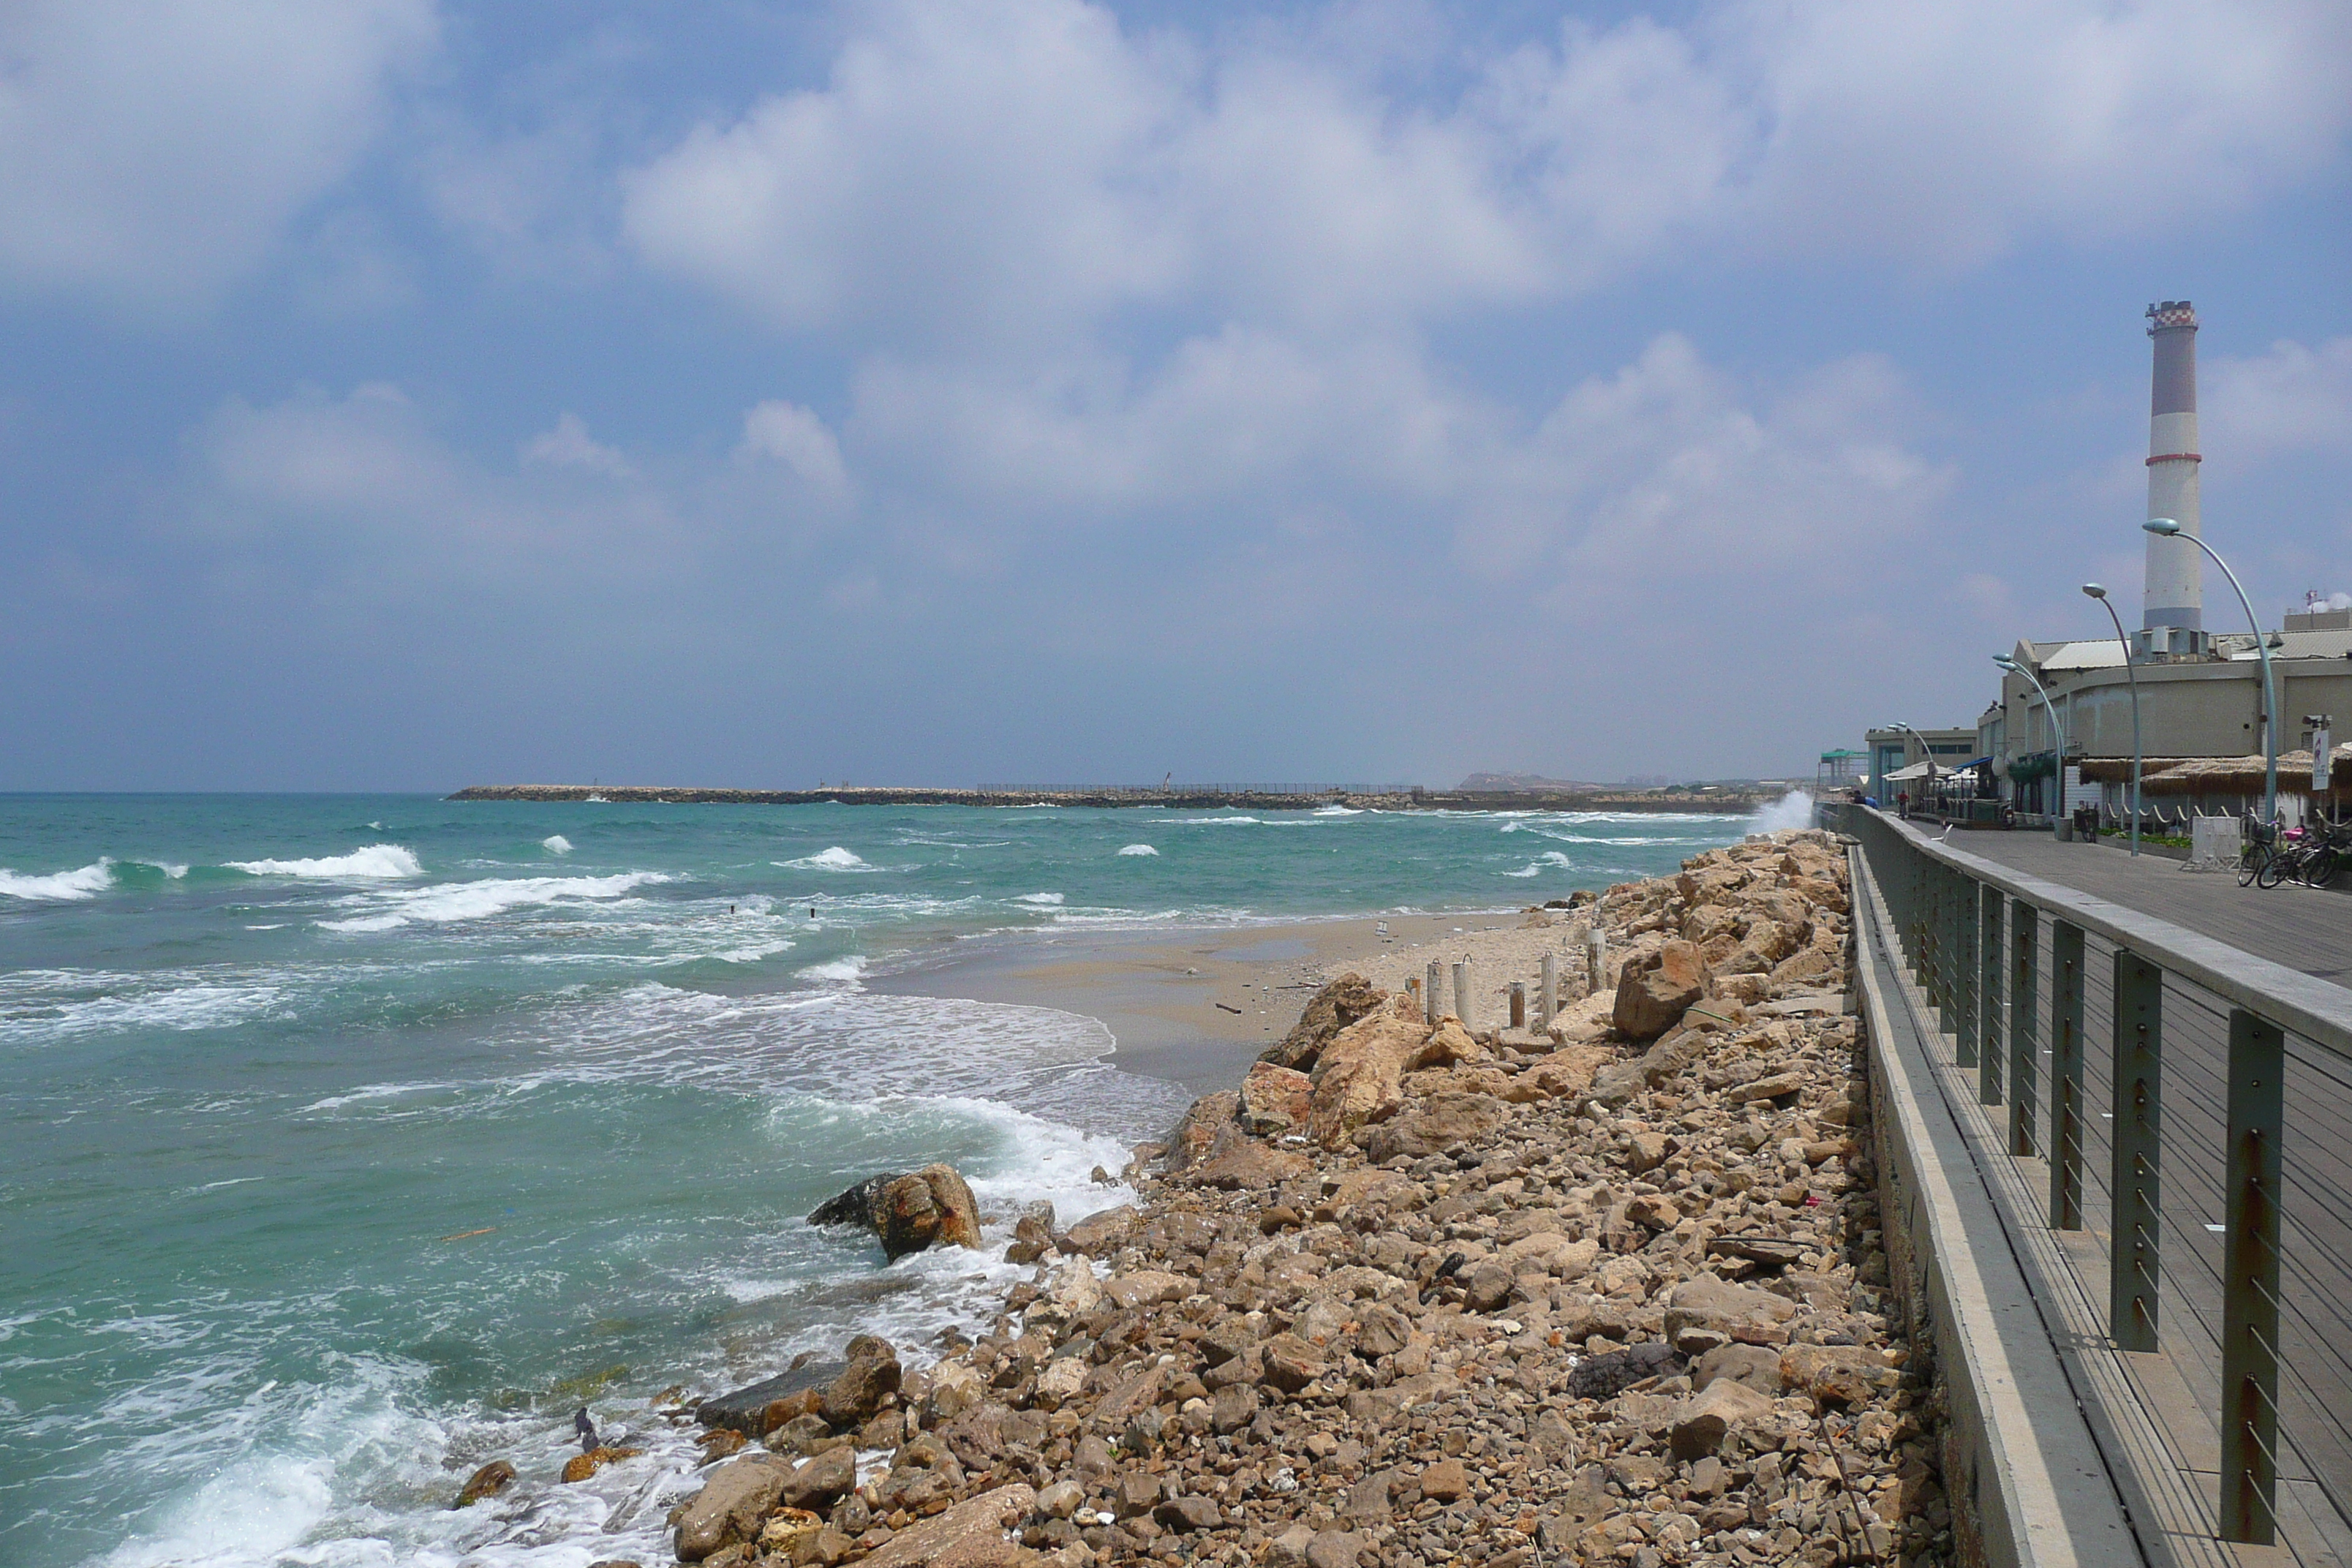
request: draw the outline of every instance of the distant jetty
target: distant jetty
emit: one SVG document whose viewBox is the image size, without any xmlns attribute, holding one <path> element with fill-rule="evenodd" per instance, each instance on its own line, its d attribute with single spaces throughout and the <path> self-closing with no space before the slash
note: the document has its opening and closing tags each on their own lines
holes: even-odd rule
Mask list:
<svg viewBox="0 0 2352 1568">
<path fill-rule="evenodd" d="M 1331 806 L 1385 811 L 1542 811 L 1741 814 L 1779 798 L 1780 791 L 1737 788 L 1551 791 L 1328 790 L 1307 792 L 1212 788 L 968 789 L 867 786 L 791 790 L 628 785 L 515 784 L 467 786 L 447 796 L 449 800 L 704 805 L 955 805 L 993 807 L 1053 806 L 1113 808 L 1160 807 L 1219 810 L 1297 811 Z"/>
</svg>

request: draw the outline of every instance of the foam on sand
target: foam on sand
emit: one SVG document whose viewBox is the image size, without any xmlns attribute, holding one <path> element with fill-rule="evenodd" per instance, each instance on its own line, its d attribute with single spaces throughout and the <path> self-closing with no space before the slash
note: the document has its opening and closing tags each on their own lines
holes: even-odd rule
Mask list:
<svg viewBox="0 0 2352 1568">
<path fill-rule="evenodd" d="M 413 852 L 394 843 L 368 846 L 341 857 L 282 859 L 273 858 L 226 862 L 228 868 L 257 876 L 275 876 L 318 879 L 403 879 L 423 875 L 423 867 Z"/>
<path fill-rule="evenodd" d="M 45 875 L 22 874 L 0 868 L 0 895 L 26 900 L 77 900 L 90 899 L 111 885 L 113 860 L 102 858 L 99 862 L 72 870 Z"/>
</svg>

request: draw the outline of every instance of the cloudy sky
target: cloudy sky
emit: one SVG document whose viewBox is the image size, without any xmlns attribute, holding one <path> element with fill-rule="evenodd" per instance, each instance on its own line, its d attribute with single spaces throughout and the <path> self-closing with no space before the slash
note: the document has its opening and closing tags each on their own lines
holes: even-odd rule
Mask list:
<svg viewBox="0 0 2352 1568">
<path fill-rule="evenodd" d="M 0 788 L 436 788 L 518 779 L 700 783 L 1454 780 L 1471 768 L 1711 776 L 1798 771 L 1874 721 L 1968 721 L 1994 692 L 1990 651 L 2105 625 L 2074 585 L 2095 575 L 2138 605 L 2150 300 L 2191 297 L 2202 314 L 2206 535 L 2242 569 L 2265 616 L 2352 581 L 2352 12 L 2336 0 L 1700 0 L 1655 6 L 1369 2 L 1277 6 L 968 0 L 831 5 L 467 4 L 461 0 L 19 0 L 0 26 Z"/>
</svg>

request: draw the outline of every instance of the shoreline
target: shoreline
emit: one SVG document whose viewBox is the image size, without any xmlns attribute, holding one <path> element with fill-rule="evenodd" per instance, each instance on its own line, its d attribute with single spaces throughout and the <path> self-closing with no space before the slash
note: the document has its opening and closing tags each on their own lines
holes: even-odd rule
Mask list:
<svg viewBox="0 0 2352 1568">
<path fill-rule="evenodd" d="M 1681 1563 L 1952 1560 L 1952 1522 L 1937 1486 L 1940 1406 L 1911 1344 L 1879 1232 L 1865 1058 L 1842 992 L 1851 980 L 1843 858 L 1827 835 L 1796 831 L 1692 857 L 1681 874 L 1616 886 L 1593 904 L 1483 930 L 1391 931 L 1387 949 L 1342 952 L 1354 921 L 1080 944 L 1082 954 L 977 955 L 914 978 L 916 992 L 950 984 L 1121 1002 L 1149 1053 L 1225 1078 L 1126 1171 L 1137 1201 L 1078 1218 L 1024 1213 L 1006 1258 L 1036 1266 L 975 1342 L 949 1335 L 940 1359 L 913 1369 L 875 1339 L 729 1395 L 687 1402 L 669 1419 L 704 1429 L 702 1487 L 671 1514 L 678 1559 L 724 1568 L 1093 1568 L 1104 1563 L 1311 1568 L 1524 1568 L 1558 1560 Z M 1394 973 L 1443 948 L 1501 967 L 1597 923 L 1613 947 L 1608 985 L 1568 1008 L 1547 1035 L 1424 1024 L 1412 1001 L 1348 981 L 1317 991 L 1277 1053 L 1307 1071 L 1251 1060 L 1268 1023 L 1195 1023 L 1202 995 L 1304 985 L 1271 976 L 1345 961 Z M 940 1166 L 892 1184 L 928 1182 L 950 1224 L 957 1182 Z"/>
<path fill-rule="evenodd" d="M 1232 1086 L 1261 1050 L 1286 1034 L 1305 999 L 1344 970 L 1371 962 L 1368 955 L 1416 952 L 1456 936 L 1473 937 L 1521 921 L 1524 911 L 1509 910 L 1371 917 L 1344 916 L 1248 925 L 1150 931 L 1032 931 L 971 939 L 947 947 L 902 956 L 897 966 L 864 979 L 870 993 L 1045 1006 L 1098 1019 L 1117 1042 L 1106 1063 L 1123 1070 L 1179 1083 L 1198 1093 Z"/>
</svg>

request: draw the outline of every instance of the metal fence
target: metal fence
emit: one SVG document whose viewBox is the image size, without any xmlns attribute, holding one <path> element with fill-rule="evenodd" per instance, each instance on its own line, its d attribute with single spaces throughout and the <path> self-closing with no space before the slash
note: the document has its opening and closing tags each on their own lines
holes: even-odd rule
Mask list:
<svg viewBox="0 0 2352 1568">
<path fill-rule="evenodd" d="M 2040 1305 L 2147 1546 L 2157 1557 L 2228 1561 L 2216 1542 L 2276 1544 L 2299 1562 L 2352 1562 L 2352 993 L 2166 923 L 1930 842 L 1864 807 L 1832 807 L 1823 815 L 1859 841 L 1904 966 L 1944 1041 L 1939 1073 L 1979 1110 L 1990 1142 L 2007 1151 L 1987 1173 L 2022 1257 L 2038 1247 L 2050 1289 Z"/>
</svg>

